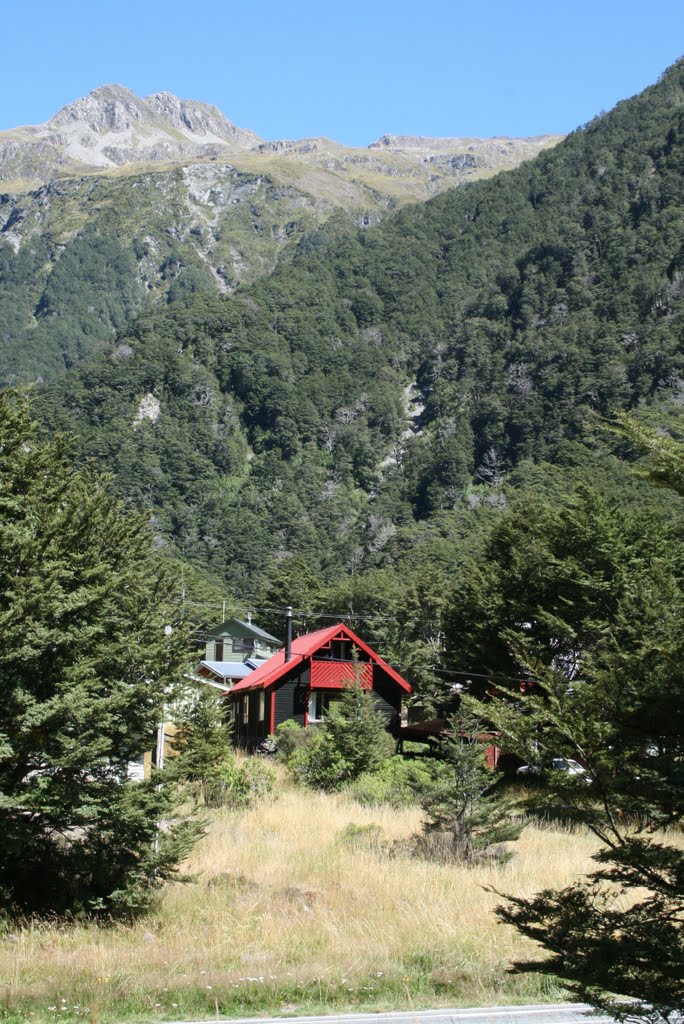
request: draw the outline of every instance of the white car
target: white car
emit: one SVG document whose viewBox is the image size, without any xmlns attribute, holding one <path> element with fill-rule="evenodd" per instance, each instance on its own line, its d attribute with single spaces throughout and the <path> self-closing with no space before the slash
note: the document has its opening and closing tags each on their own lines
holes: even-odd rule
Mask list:
<svg viewBox="0 0 684 1024">
<path fill-rule="evenodd" d="M 591 781 L 584 768 L 580 763 L 573 759 L 559 758 L 552 758 L 550 765 L 550 770 L 559 772 L 563 772 L 576 777 L 583 777 L 585 781 L 590 782 Z M 517 769 L 516 775 L 521 778 L 528 777 L 541 778 L 545 773 L 544 769 L 538 765 L 524 764 Z"/>
</svg>

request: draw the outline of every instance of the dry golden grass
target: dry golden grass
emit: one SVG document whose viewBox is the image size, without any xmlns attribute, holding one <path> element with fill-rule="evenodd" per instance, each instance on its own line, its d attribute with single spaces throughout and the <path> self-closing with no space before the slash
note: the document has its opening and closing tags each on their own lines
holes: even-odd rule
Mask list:
<svg viewBox="0 0 684 1024">
<path fill-rule="evenodd" d="M 342 796 L 316 795 L 284 785 L 278 799 L 241 814 L 217 812 L 185 871 L 196 880 L 168 887 L 157 910 L 134 926 L 113 928 L 29 926 L 0 944 L 0 975 L 4 1006 L 31 1021 L 47 1017 L 102 1019 L 276 1010 L 292 1003 L 307 1009 L 365 1005 L 388 1006 L 445 1002 L 478 1003 L 541 998 L 555 994 L 539 978 L 512 979 L 505 973 L 510 960 L 535 952 L 515 931 L 496 922 L 492 913 L 498 899 L 485 886 L 514 894 L 530 894 L 546 886 L 564 886 L 589 869 L 596 840 L 586 834 L 527 828 L 517 844 L 517 854 L 508 865 L 445 866 L 387 854 L 387 845 L 420 829 L 419 809 L 364 808 Z M 351 843 L 343 833 L 349 824 L 380 828 Z"/>
</svg>

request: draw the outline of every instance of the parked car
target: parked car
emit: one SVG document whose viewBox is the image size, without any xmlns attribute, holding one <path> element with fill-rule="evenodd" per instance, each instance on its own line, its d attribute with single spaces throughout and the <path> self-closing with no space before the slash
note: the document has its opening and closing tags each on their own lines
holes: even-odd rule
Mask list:
<svg viewBox="0 0 684 1024">
<path fill-rule="evenodd" d="M 524 764 L 517 769 L 516 775 L 521 778 L 533 778 L 540 779 L 546 776 L 549 771 L 562 772 L 575 777 L 582 777 L 585 782 L 592 782 L 585 769 L 580 763 L 573 759 L 557 757 L 552 759 L 547 770 L 539 765 Z"/>
</svg>

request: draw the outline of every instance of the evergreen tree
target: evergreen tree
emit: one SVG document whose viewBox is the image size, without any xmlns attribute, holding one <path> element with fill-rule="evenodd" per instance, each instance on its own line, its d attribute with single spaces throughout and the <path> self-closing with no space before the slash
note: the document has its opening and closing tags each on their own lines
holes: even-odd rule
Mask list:
<svg viewBox="0 0 684 1024">
<path fill-rule="evenodd" d="M 377 771 L 394 750 L 394 742 L 387 732 L 384 716 L 375 706 L 372 695 L 357 682 L 343 689 L 340 698 L 332 702 L 322 725 L 310 730 L 308 741 L 295 749 L 287 762 L 297 778 L 313 788 L 335 789 L 365 773 Z"/>
<path fill-rule="evenodd" d="M 145 515 L 129 512 L 110 494 L 105 480 L 75 469 L 65 440 L 46 440 L 30 419 L 27 403 L 6 392 L 0 398 L 0 910 L 9 913 L 97 913 L 109 916 L 134 914 L 146 905 L 158 885 L 172 874 L 191 842 L 196 828 L 188 821 L 160 831 L 158 821 L 169 814 L 171 795 L 161 779 L 138 783 L 128 782 L 128 763 L 151 746 L 166 696 L 187 652 L 187 641 L 171 597 L 177 583 L 153 551 Z"/>
<path fill-rule="evenodd" d="M 377 770 L 385 759 L 393 752 L 394 744 L 386 729 L 386 719 L 376 707 L 371 693 L 357 683 L 343 689 L 340 699 L 331 704 L 325 722 L 325 732 L 330 743 L 344 765 L 344 782 L 356 778 L 362 773 Z"/>
<path fill-rule="evenodd" d="M 684 445 L 670 435 L 654 431 L 633 416 L 620 414 L 610 426 L 613 430 L 631 442 L 637 448 L 647 453 L 650 458 L 648 465 L 639 473 L 655 483 L 671 489 L 680 495 L 684 495 Z"/>
<path fill-rule="evenodd" d="M 516 580 L 524 583 L 530 550 L 544 550 L 554 579 L 555 605 L 544 614 L 542 604 L 512 611 L 510 590 L 499 606 L 509 623 L 517 616 L 518 628 L 508 627 L 503 641 L 520 670 L 537 682 L 526 692 L 473 706 L 495 724 L 505 748 L 546 771 L 555 759 L 574 758 L 586 767 L 586 776 L 547 770 L 547 786 L 528 802 L 529 809 L 587 825 L 602 843 L 595 857 L 598 867 L 587 879 L 563 890 L 547 890 L 530 899 L 508 897 L 498 914 L 552 954 L 547 960 L 518 964 L 519 969 L 561 976 L 581 998 L 620 1017 L 667 1019 L 684 1011 L 684 851 L 671 837 L 681 832 L 684 810 L 684 551 L 677 527 L 651 511 L 638 517 L 645 529 L 641 541 L 634 529 L 636 518 L 624 513 L 619 531 L 615 511 L 596 532 L 595 504 L 574 507 L 564 540 L 540 517 L 523 532 L 527 551 L 520 550 Z M 681 480 L 682 452 L 668 440 L 659 441 L 646 431 L 654 456 L 653 475 L 662 482 Z M 574 648 L 557 641 L 574 636 Z M 535 594 L 539 572 L 529 583 Z M 511 565 L 499 566 L 504 578 Z"/>
<path fill-rule="evenodd" d="M 498 785 L 500 777 L 494 774 L 486 761 L 487 731 L 476 718 L 462 710 L 449 720 L 449 732 L 441 740 L 438 752 L 438 760 L 431 783 L 426 788 L 421 802 L 426 815 L 424 834 L 417 848 L 428 855 L 468 862 L 476 859 L 494 845 L 517 839 L 523 826 L 512 819 L 512 804 L 502 797 Z M 501 853 L 501 860 L 511 855 Z"/>
</svg>

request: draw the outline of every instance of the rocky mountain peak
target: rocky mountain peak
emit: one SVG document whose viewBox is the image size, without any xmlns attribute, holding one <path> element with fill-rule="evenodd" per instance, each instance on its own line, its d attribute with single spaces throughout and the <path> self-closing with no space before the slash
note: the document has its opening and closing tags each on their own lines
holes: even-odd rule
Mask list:
<svg viewBox="0 0 684 1024">
<path fill-rule="evenodd" d="M 86 96 L 65 106 L 42 128 L 72 128 L 76 124 L 83 130 L 102 135 L 127 132 L 138 129 L 167 132 L 180 132 L 191 142 L 234 143 L 249 149 L 261 141 L 254 133 L 237 127 L 215 106 L 197 101 L 181 99 L 169 92 L 160 92 L 141 98 L 124 86 L 112 84 L 98 87 Z"/>
<path fill-rule="evenodd" d="M 181 99 L 169 92 L 163 91 L 147 96 L 144 101 L 145 105 L 166 123 L 172 125 L 176 130 L 203 138 L 213 136 L 218 141 L 228 141 L 250 149 L 262 141 L 255 133 L 239 128 L 227 119 L 219 109 L 214 105 L 198 101 Z"/>
<path fill-rule="evenodd" d="M 200 102 L 180 99 L 167 91 L 141 98 L 123 85 L 111 84 L 98 87 L 86 96 L 67 105 L 45 124 L 20 128 L 0 133 L 0 180 L 49 180 L 53 175 L 153 162 L 215 157 L 221 150 L 227 155 L 256 148 L 261 141 L 253 132 L 236 127 L 214 106 Z"/>
<path fill-rule="evenodd" d="M 45 126 L 57 129 L 78 124 L 97 133 L 118 132 L 124 131 L 148 120 L 148 112 L 144 103 L 132 91 L 121 85 L 106 85 L 97 88 L 87 95 L 63 107 Z"/>
<path fill-rule="evenodd" d="M 369 188 L 391 197 L 392 203 L 421 199 L 474 176 L 486 175 L 517 164 L 560 140 L 550 135 L 536 139 L 439 139 L 386 135 L 365 149 L 351 149 L 326 138 L 265 142 L 253 132 L 234 125 L 215 105 L 181 98 L 165 90 L 141 98 L 122 84 L 107 84 L 63 107 L 47 123 L 0 132 L 0 180 L 15 189 L 61 177 L 163 162 L 167 164 L 217 160 L 252 172 L 262 160 L 268 173 L 278 175 L 276 161 L 281 164 L 285 180 L 296 178 L 306 190 L 333 195 L 344 205 L 356 202 L 355 196 Z"/>
</svg>

